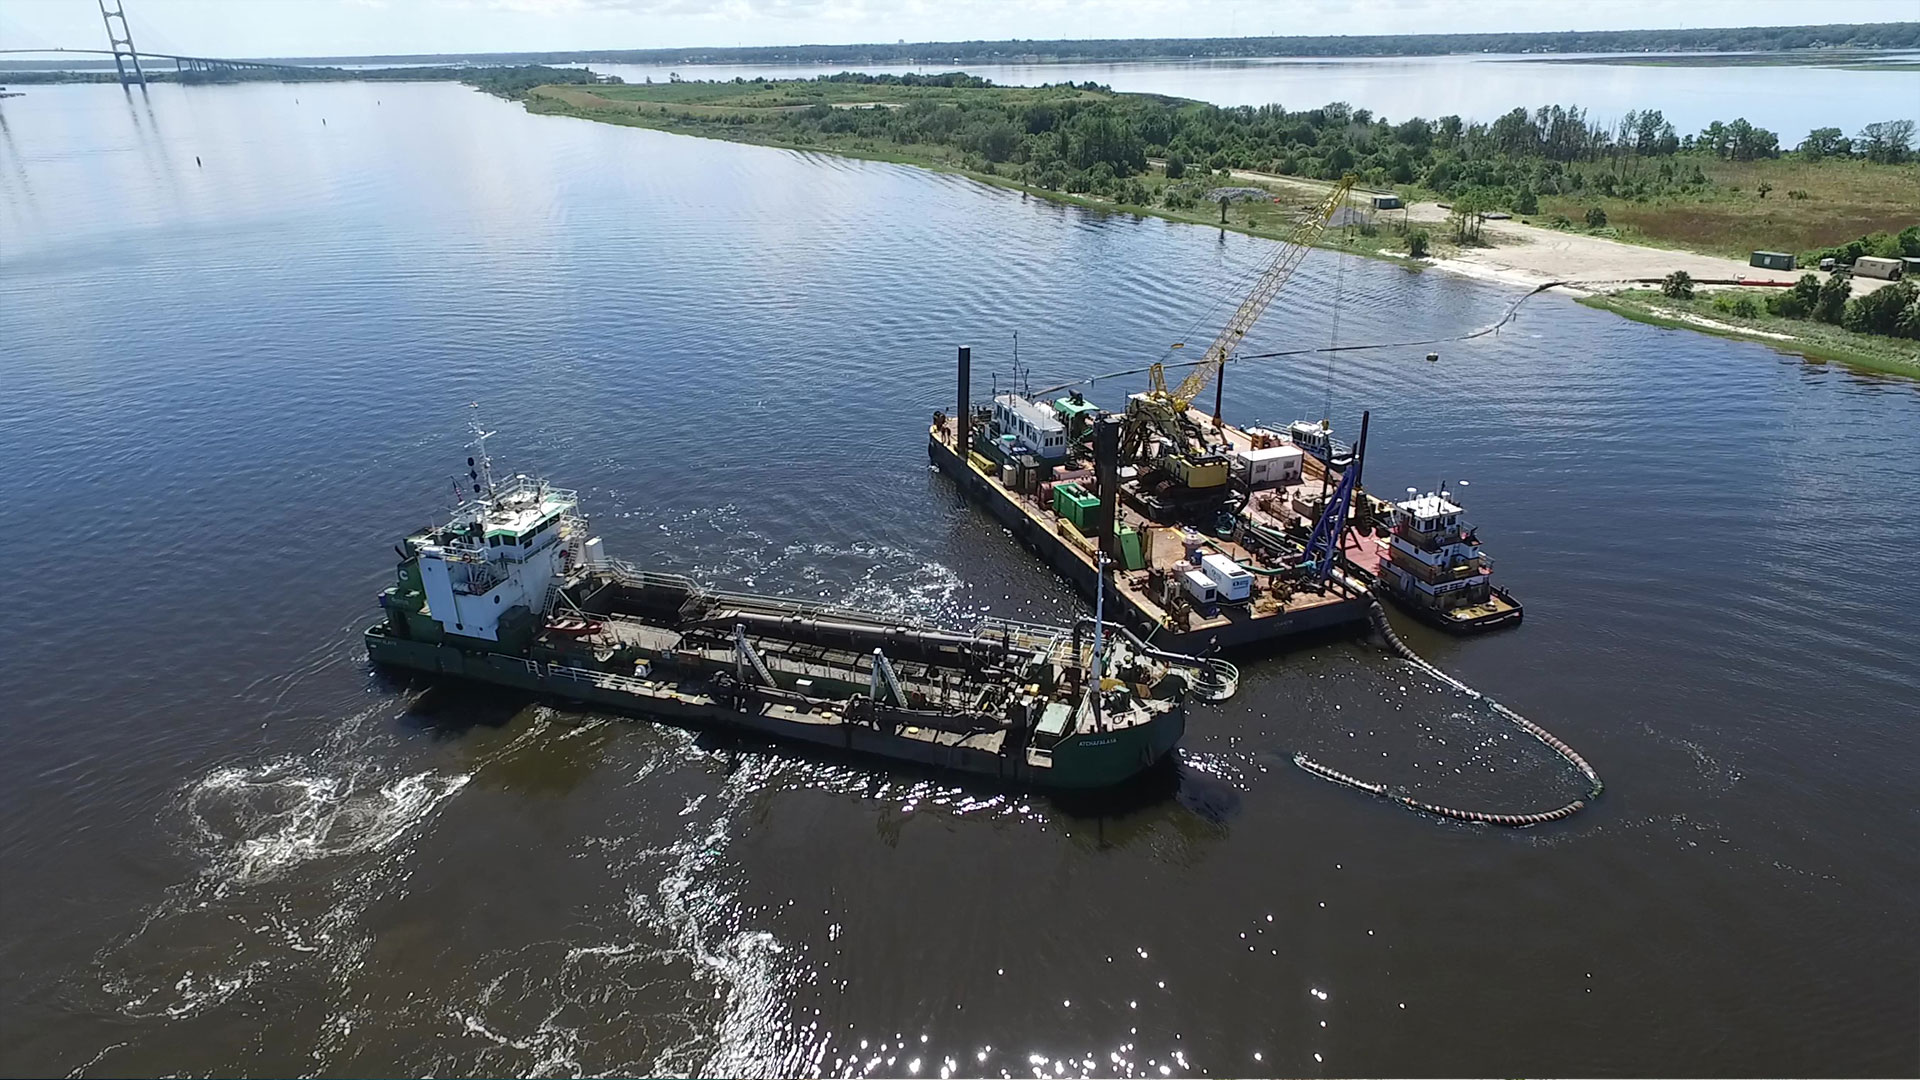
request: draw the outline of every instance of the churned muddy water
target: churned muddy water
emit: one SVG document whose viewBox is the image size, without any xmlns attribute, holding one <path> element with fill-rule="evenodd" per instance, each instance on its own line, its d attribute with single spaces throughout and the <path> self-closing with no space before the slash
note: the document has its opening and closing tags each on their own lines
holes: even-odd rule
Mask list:
<svg viewBox="0 0 1920 1080">
<path fill-rule="evenodd" d="M 1264 244 L 1151 220 L 1096 216 L 917 171 L 539 117 L 459 87 L 437 86 L 40 87 L 4 104 L 0 186 L 0 482 L 11 564 L 0 644 L 0 1073 L 92 1076 L 673 1073 L 992 1076 L 1426 1073 L 1913 1074 L 1917 1051 L 1920 705 L 1920 389 L 1709 337 L 1644 327 L 1544 295 L 1497 334 L 1445 347 L 1235 368 L 1226 389 L 1231 419 L 1373 418 L 1372 487 L 1457 485 L 1529 619 L 1518 631 L 1460 642 L 1408 630 L 1422 653 L 1572 743 L 1609 781 L 1599 804 L 1559 825 L 1507 833 L 1418 817 L 1295 769 L 1295 753 L 1450 804 L 1505 811 L 1555 806 L 1581 789 L 1554 756 L 1468 699 L 1363 642 L 1332 642 L 1249 663 L 1232 702 L 1195 708 L 1177 768 L 1125 805 L 1094 808 L 374 673 L 359 645 L 400 535 L 442 513 L 470 402 L 482 403 L 504 464 L 575 486 L 611 552 L 735 585 L 961 621 L 978 611 L 1064 621 L 1082 604 L 926 466 L 925 420 L 951 399 L 953 346 L 973 345 L 977 384 L 1009 368 L 1015 330 L 1034 386 L 1140 364 L 1219 325 Z M 1459 335 L 1498 319 L 1515 294 L 1489 284 L 1314 254 L 1258 328 L 1249 350 Z M 1096 384 L 1109 405 L 1136 385 Z"/>
</svg>

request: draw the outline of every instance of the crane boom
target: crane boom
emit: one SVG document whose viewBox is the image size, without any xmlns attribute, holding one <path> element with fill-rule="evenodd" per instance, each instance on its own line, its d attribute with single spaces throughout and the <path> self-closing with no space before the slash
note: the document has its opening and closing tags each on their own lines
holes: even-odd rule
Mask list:
<svg viewBox="0 0 1920 1080">
<path fill-rule="evenodd" d="M 1319 238 L 1332 216 L 1345 201 L 1357 182 L 1357 176 L 1349 175 L 1337 182 L 1319 204 L 1293 228 L 1227 324 L 1205 353 L 1202 360 L 1169 395 L 1175 414 L 1183 413 L 1216 376 Z"/>
</svg>

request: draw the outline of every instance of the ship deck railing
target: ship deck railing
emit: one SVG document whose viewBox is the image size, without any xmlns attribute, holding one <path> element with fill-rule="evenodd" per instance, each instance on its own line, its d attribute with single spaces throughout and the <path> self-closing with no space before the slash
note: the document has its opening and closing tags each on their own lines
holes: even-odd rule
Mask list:
<svg viewBox="0 0 1920 1080">
<path fill-rule="evenodd" d="M 591 685 L 605 689 L 615 689 L 633 693 L 643 693 L 652 689 L 646 680 L 636 677 L 527 659 L 523 662 L 530 673 L 537 676 L 566 679 Z"/>
<path fill-rule="evenodd" d="M 495 483 L 490 495 L 496 501 L 531 498 L 535 500 L 557 500 L 578 506 L 578 490 L 559 488 L 548 484 L 540 478 L 523 474 L 516 474 Z"/>
</svg>

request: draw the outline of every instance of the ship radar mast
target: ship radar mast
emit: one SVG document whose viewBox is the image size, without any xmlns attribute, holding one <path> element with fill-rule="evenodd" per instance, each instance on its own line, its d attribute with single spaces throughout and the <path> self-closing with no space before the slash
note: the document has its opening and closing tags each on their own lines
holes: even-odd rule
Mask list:
<svg viewBox="0 0 1920 1080">
<path fill-rule="evenodd" d="M 485 430 L 479 418 L 479 404 L 473 401 L 469 406 L 472 411 L 469 427 L 474 439 L 468 446 L 474 452 L 467 458 L 469 483 L 473 496 L 480 496 L 483 492 L 488 501 L 495 497 L 495 483 L 491 468 L 491 461 L 486 449 L 486 441 L 496 433 Z"/>
</svg>

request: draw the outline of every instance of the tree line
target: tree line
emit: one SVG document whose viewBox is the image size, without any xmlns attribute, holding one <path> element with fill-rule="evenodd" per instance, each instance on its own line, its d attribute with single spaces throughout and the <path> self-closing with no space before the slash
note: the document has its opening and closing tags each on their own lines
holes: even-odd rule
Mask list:
<svg viewBox="0 0 1920 1080">
<path fill-rule="evenodd" d="M 826 106 L 750 117 L 750 121 L 785 128 L 782 138 L 849 136 L 908 147 L 923 143 L 954 148 L 971 167 L 1049 189 L 1099 194 L 1137 203 L 1146 189 L 1126 182 L 1147 170 L 1149 159 L 1165 159 L 1167 176 L 1177 180 L 1189 170 L 1247 169 L 1323 180 L 1355 174 L 1371 186 L 1408 185 L 1448 196 L 1470 196 L 1485 208 L 1535 214 L 1540 196 L 1583 193 L 1629 199 L 1702 191 L 1712 186 L 1701 165 L 1714 160 L 1749 161 L 1795 155 L 1808 161 L 1848 156 L 1891 165 L 1915 160 L 1915 124 L 1908 119 L 1871 124 L 1853 136 L 1822 127 L 1790 150 L 1776 133 L 1739 118 L 1682 135 L 1658 109 L 1631 110 L 1612 123 L 1595 118 L 1577 106 L 1519 107 L 1485 124 L 1454 115 L 1398 121 L 1341 102 L 1295 112 L 1277 105 L 1230 107 L 1138 94 L 1113 95 L 1090 83 L 1017 91 L 910 100 L 903 109 L 836 109 Z M 921 80 L 914 84 L 985 88 L 986 81 L 957 73 L 939 76 L 833 75 L 823 81 Z M 1192 199 L 1197 192 L 1176 187 L 1160 193 L 1163 200 Z"/>
<path fill-rule="evenodd" d="M 1759 299 L 1746 290 L 1715 292 L 1712 306 L 1726 314 L 1752 319 L 1763 312 L 1782 318 L 1819 321 L 1861 333 L 1920 340 L 1920 286 L 1904 280 L 1853 297 L 1851 275 L 1839 271 L 1823 281 L 1814 274 L 1803 275 L 1795 285 Z M 1670 299 L 1693 300 L 1695 284 L 1685 271 L 1670 273 L 1660 289 Z M 1920 227 L 1900 235 L 1903 242 L 1913 233 L 1912 246 L 1920 252 Z"/>
</svg>

